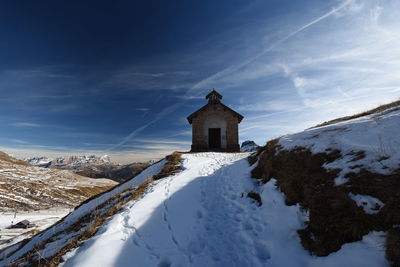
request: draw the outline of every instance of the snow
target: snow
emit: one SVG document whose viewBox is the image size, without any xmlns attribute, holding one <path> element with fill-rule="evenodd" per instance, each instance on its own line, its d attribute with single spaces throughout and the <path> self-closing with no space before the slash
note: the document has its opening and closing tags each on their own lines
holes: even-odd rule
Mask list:
<svg viewBox="0 0 400 267">
<path fill-rule="evenodd" d="M 337 149 L 341 151 L 343 157 L 325 165 L 325 169 L 331 169 L 338 168 L 342 169 L 335 181 L 335 185 L 342 185 L 346 183 L 347 179 L 345 175 L 350 172 L 359 172 L 361 167 L 375 173 L 389 174 L 400 167 L 400 109 L 394 109 L 379 113 L 322 127 L 309 129 L 299 133 L 285 136 L 280 139 L 279 143 L 284 149 L 289 150 L 297 146 L 309 148 L 313 153 L 326 152 L 326 148 Z M 365 157 L 357 159 L 353 152 L 365 151 Z"/>
<path fill-rule="evenodd" d="M 379 212 L 380 210 L 384 205 L 380 200 L 374 197 L 366 195 L 364 195 L 349 193 L 350 198 L 356 202 L 357 206 L 362 207 L 365 213 L 371 214 L 375 214 Z"/>
<path fill-rule="evenodd" d="M 33 233 L 28 233 L 33 230 L 38 231 L 43 230 L 50 226 L 59 220 L 70 212 L 70 209 L 49 209 L 45 210 L 26 212 L 20 212 L 16 213 L 5 212 L 0 214 L 0 250 L 33 235 Z M 15 224 L 23 220 L 29 220 L 30 222 L 35 224 L 35 227 L 26 229 L 7 229 L 11 224 Z"/>
<path fill-rule="evenodd" d="M 24 160 L 31 164 L 36 166 L 45 167 L 49 166 L 51 163 L 52 159 L 45 157 L 32 157 L 34 158 L 29 158 Z"/>
<path fill-rule="evenodd" d="M 122 211 L 114 216 L 101 227 L 96 235 L 79 247 L 64 256 L 63 267 L 74 266 L 350 266 L 389 266 L 384 257 L 382 232 L 372 232 L 365 236 L 362 241 L 346 244 L 340 250 L 325 257 L 311 256 L 301 245 L 296 231 L 304 227 L 308 214 L 302 212 L 298 206 L 286 206 L 284 195 L 277 189 L 274 178 L 264 185 L 257 185 L 255 180 L 250 179 L 251 168 L 246 159 L 249 153 L 198 153 L 183 155 L 183 171 L 175 175 L 156 181 L 140 199 L 129 202 Z M 263 202 L 262 207 L 244 195 L 251 191 L 260 193 Z"/>
</svg>

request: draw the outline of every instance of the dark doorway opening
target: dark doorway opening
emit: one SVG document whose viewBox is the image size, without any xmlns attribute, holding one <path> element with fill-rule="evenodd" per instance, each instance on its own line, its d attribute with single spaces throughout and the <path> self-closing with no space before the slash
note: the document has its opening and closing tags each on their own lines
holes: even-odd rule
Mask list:
<svg viewBox="0 0 400 267">
<path fill-rule="evenodd" d="M 208 132 L 209 142 L 209 148 L 212 148 L 217 149 L 221 148 L 221 128 L 209 128 L 209 134 Z"/>
</svg>

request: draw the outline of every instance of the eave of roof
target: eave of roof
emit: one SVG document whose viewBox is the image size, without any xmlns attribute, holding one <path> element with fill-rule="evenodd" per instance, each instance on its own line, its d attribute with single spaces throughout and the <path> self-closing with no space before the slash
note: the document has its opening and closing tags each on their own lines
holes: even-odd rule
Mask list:
<svg viewBox="0 0 400 267">
<path fill-rule="evenodd" d="M 201 112 L 207 109 L 207 107 L 211 106 L 212 105 L 220 105 L 225 109 L 229 111 L 234 114 L 234 115 L 238 117 L 239 121 L 239 124 L 243 119 L 244 118 L 242 115 L 220 102 L 216 102 L 218 103 L 208 103 L 187 117 L 188 122 L 191 124 L 192 124 L 192 119 L 196 116 Z"/>
</svg>

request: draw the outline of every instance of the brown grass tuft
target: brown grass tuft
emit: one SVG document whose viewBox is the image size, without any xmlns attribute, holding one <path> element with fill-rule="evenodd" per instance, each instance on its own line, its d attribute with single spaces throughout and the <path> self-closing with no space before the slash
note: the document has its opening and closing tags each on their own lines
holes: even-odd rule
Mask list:
<svg viewBox="0 0 400 267">
<path fill-rule="evenodd" d="M 260 194 L 255 192 L 248 192 L 247 195 L 247 197 L 252 199 L 256 201 L 259 207 L 260 206 L 262 205 L 262 200 Z"/>
<path fill-rule="evenodd" d="M 366 157 L 365 151 L 361 151 L 362 150 L 358 151 L 352 151 L 346 154 L 347 155 L 353 156 L 353 157 L 349 162 L 357 161 L 362 159 Z"/>
<path fill-rule="evenodd" d="M 166 157 L 167 162 L 164 166 L 160 173 L 154 176 L 153 179 L 156 180 L 166 177 L 171 176 L 181 171 L 182 170 L 180 166 L 181 161 L 181 157 L 182 153 L 178 152 L 174 152 Z"/>
<path fill-rule="evenodd" d="M 258 158 L 258 153 L 253 153 L 255 154 L 251 154 L 247 159 L 250 166 L 251 166 L 257 162 Z"/>
</svg>

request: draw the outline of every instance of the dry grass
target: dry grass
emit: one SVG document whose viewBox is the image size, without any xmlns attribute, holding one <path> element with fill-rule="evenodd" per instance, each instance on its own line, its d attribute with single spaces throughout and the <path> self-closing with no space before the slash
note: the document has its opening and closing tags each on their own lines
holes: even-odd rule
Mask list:
<svg viewBox="0 0 400 267">
<path fill-rule="evenodd" d="M 348 162 L 352 162 L 360 160 L 366 157 L 365 151 L 361 151 L 361 150 L 359 151 L 352 151 L 346 154 L 347 155 L 353 156 L 352 157 L 352 159 Z"/>
<path fill-rule="evenodd" d="M 399 100 L 388 104 L 382 105 L 376 108 L 357 114 L 349 116 L 347 116 L 336 119 L 322 123 L 311 128 L 316 128 L 318 127 L 325 126 L 333 124 L 340 122 L 346 121 L 373 114 L 378 113 L 385 111 L 389 109 L 396 108 L 400 108 L 400 100 Z"/>
<path fill-rule="evenodd" d="M 346 176 L 350 181 L 344 186 L 334 186 L 334 180 L 340 169 L 328 171 L 322 165 L 342 157 L 340 151 L 328 148 L 325 153 L 312 154 L 309 150 L 302 147 L 297 147 L 291 151 L 282 150 L 277 146 L 277 141 L 273 140 L 266 145 L 259 154 L 259 163 L 253 170 L 252 177 L 259 179 L 266 184 L 272 177 L 277 179 L 277 185 L 284 194 L 288 205 L 300 204 L 303 210 L 309 210 L 309 219 L 306 228 L 298 231 L 303 246 L 314 254 L 320 256 L 325 256 L 340 249 L 343 244 L 360 240 L 371 231 L 392 231 L 394 226 L 400 224 L 400 171 L 389 175 L 371 173 L 363 169 L 356 173 L 350 173 Z M 350 192 L 356 194 L 370 195 L 383 201 L 386 205 L 376 214 L 366 214 L 349 196 Z M 394 262 L 398 261 L 400 248 L 394 234 L 388 234 L 387 256 Z M 353 160 L 365 156 L 365 153 L 355 152 Z"/>
<path fill-rule="evenodd" d="M 175 152 L 166 157 L 167 162 L 164 166 L 160 173 L 154 176 L 153 179 L 156 180 L 169 176 L 171 176 L 181 171 L 182 170 L 180 166 L 181 166 L 181 157 L 182 153 L 180 152 Z"/>
</svg>

